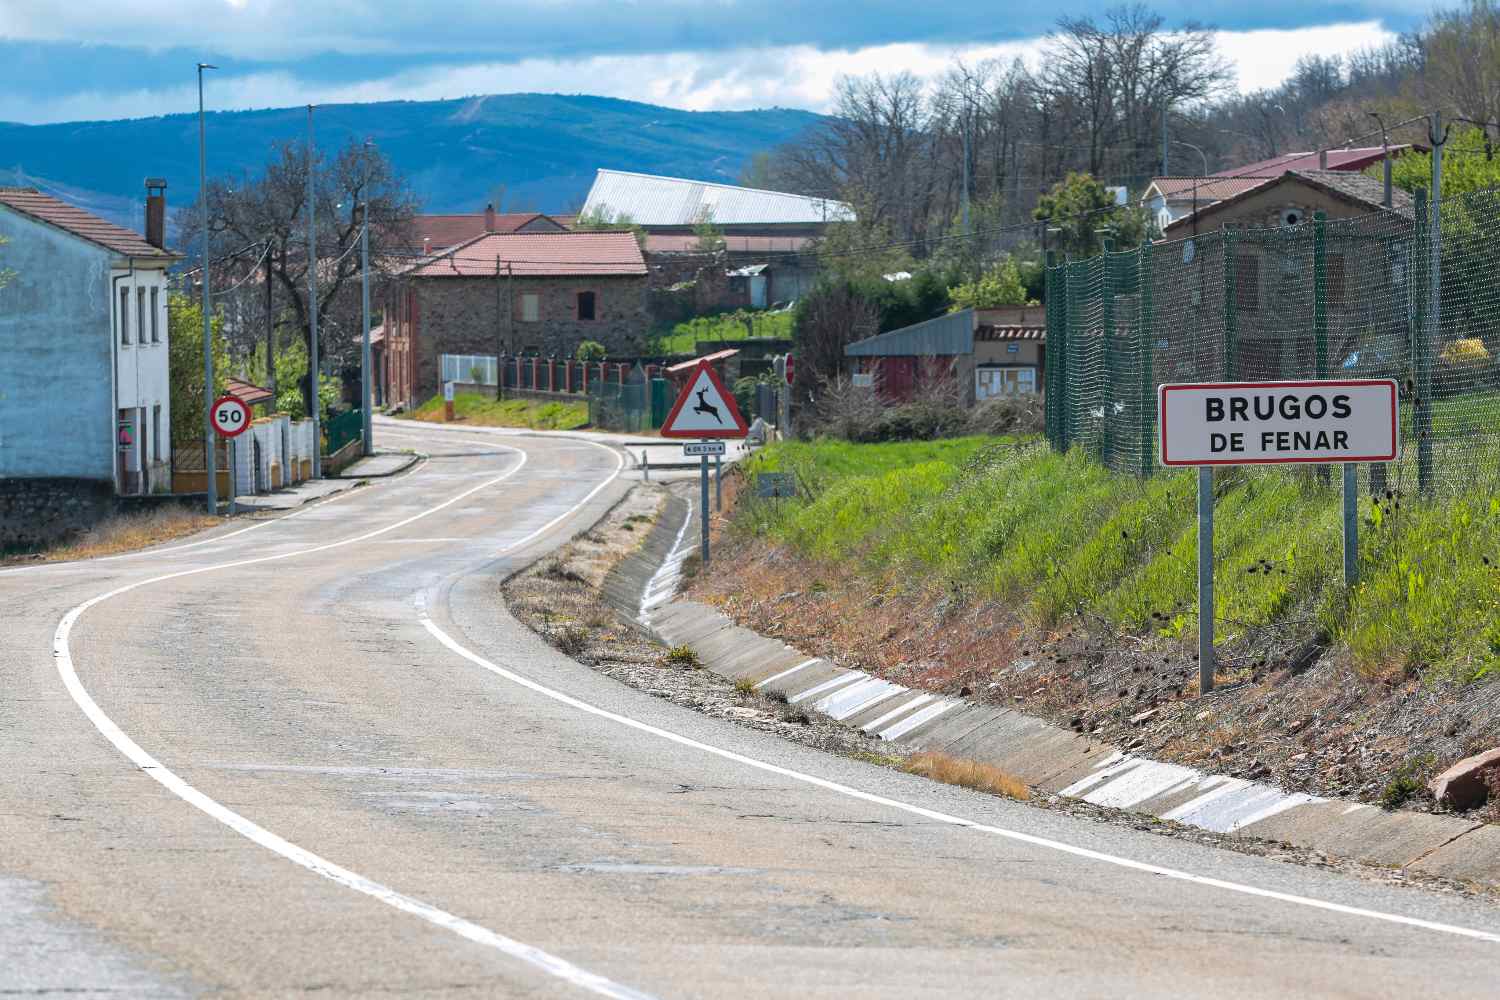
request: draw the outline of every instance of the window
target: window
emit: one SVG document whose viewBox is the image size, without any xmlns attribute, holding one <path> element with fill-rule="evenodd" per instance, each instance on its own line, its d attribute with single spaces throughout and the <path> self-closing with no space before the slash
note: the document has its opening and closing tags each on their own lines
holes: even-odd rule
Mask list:
<svg viewBox="0 0 1500 1000">
<path fill-rule="evenodd" d="M 120 340 L 121 345 L 127 346 L 131 343 L 130 336 L 130 313 L 129 304 L 130 296 L 128 288 L 121 288 L 120 293 L 119 316 Z"/>
<path fill-rule="evenodd" d="M 1254 256 L 1239 256 L 1237 262 L 1235 303 L 1238 310 L 1246 312 L 1258 312 L 1259 294 L 1259 258 Z"/>
<path fill-rule="evenodd" d="M 159 462 L 162 457 L 161 434 L 161 405 L 156 403 L 153 407 L 152 420 L 152 430 L 153 454 L 154 460 Z M 156 298 L 156 292 L 154 288 L 151 295 Z"/>
<path fill-rule="evenodd" d="M 1343 308 L 1346 303 L 1346 280 L 1345 255 L 1340 253 L 1327 254 L 1325 274 L 1326 305 L 1333 308 Z"/>
<path fill-rule="evenodd" d="M 136 329 L 137 342 L 142 344 L 146 343 L 147 322 L 146 317 L 147 296 L 145 288 L 138 287 L 136 291 L 137 320 Z"/>
<path fill-rule="evenodd" d="M 534 292 L 524 292 L 519 295 L 517 305 L 518 319 L 523 322 L 540 322 L 540 293 Z"/>
<path fill-rule="evenodd" d="M 151 343 L 156 344 L 160 343 L 159 291 L 158 287 L 151 287 L 150 292 L 151 336 Z"/>
<path fill-rule="evenodd" d="M 577 319 L 581 321 L 596 321 L 596 293 L 592 291 L 579 291 L 576 297 Z"/>
</svg>

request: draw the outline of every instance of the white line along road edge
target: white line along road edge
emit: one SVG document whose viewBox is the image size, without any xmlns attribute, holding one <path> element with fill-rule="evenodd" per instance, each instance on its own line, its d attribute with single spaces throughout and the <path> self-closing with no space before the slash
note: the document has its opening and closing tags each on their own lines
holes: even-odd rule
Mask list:
<svg viewBox="0 0 1500 1000">
<path fill-rule="evenodd" d="M 1361 908 L 1214 878 L 1134 860 L 1046 838 L 993 826 L 860 790 L 853 787 L 733 752 L 594 706 L 497 665 L 458 643 L 428 616 L 423 592 L 414 596 L 418 617 L 425 629 L 452 652 L 475 665 L 545 697 L 587 713 L 654 736 L 763 771 L 855 799 L 902 811 L 944 824 L 963 827 L 1023 843 L 1137 871 L 1266 899 L 1500 944 L 1500 934 L 1406 916 Z"/>
<path fill-rule="evenodd" d="M 490 446 L 515 452 L 521 457 L 515 468 L 461 492 L 439 504 L 387 526 L 347 539 L 288 552 L 173 572 L 126 585 L 97 596 L 68 611 L 54 633 L 53 651 L 57 670 L 70 696 L 100 733 L 128 759 L 170 792 L 253 842 L 321 876 L 482 945 L 488 946 L 591 993 L 620 1000 L 652 1000 L 651 996 L 588 971 L 544 951 L 495 932 L 345 869 L 276 835 L 202 793 L 161 764 L 106 715 L 81 684 L 70 653 L 69 640 L 73 626 L 84 612 L 105 601 L 141 587 L 182 577 L 307 555 L 358 543 L 391 532 L 426 517 L 513 476 L 525 466 L 529 457 L 523 450 L 501 445 Z M 523 545 L 583 507 L 623 472 L 624 458 L 612 449 L 597 444 L 617 457 L 616 470 L 574 507 L 525 538 L 502 549 L 501 553 Z"/>
</svg>

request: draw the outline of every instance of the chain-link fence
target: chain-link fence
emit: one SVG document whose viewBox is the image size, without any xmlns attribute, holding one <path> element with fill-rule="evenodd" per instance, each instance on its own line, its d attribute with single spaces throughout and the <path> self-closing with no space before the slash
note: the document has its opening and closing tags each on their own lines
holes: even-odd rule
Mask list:
<svg viewBox="0 0 1500 1000">
<path fill-rule="evenodd" d="M 1401 392 L 1402 460 L 1391 468 L 1370 467 L 1370 487 L 1379 492 L 1391 476 L 1427 491 L 1466 487 L 1500 473 L 1500 212 L 1500 189 L 1443 199 L 1435 232 L 1424 193 L 1411 206 L 1338 221 L 1321 218 L 1279 229 L 1229 229 L 1048 267 L 1046 411 L 1049 440 L 1055 449 L 1083 448 L 1114 470 L 1149 476 L 1157 464 L 1156 387 L 1160 383 L 1342 378 L 1394 378 Z"/>
</svg>

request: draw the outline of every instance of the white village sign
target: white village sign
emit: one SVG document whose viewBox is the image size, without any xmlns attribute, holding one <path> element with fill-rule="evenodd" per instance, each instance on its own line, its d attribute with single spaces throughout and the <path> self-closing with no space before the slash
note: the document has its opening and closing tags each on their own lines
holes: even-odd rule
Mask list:
<svg viewBox="0 0 1500 1000">
<path fill-rule="evenodd" d="M 1357 579 L 1357 463 L 1395 461 L 1398 454 L 1398 409 L 1396 384 L 1390 380 L 1361 379 L 1243 383 L 1163 384 L 1158 389 L 1159 460 L 1166 466 L 1198 466 L 1198 630 L 1200 695 L 1212 690 L 1215 677 L 1213 569 L 1213 466 L 1223 465 L 1286 464 L 1342 464 L 1344 577 L 1351 588 Z"/>
</svg>

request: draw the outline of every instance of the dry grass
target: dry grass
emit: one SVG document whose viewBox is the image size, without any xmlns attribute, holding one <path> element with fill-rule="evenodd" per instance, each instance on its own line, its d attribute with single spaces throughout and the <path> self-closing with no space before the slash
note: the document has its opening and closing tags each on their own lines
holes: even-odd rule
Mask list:
<svg viewBox="0 0 1500 1000">
<path fill-rule="evenodd" d="M 922 752 L 913 755 L 904 762 L 903 769 L 907 772 L 938 781 L 1023 801 L 1030 799 L 1030 789 L 1024 782 L 995 766 L 968 759 L 954 757 L 938 752 Z"/>
<path fill-rule="evenodd" d="M 199 532 L 223 523 L 221 519 L 177 506 L 169 506 L 150 511 L 117 515 L 103 521 L 69 541 L 22 558 L 44 561 L 63 561 L 85 559 L 120 554 L 159 544 Z"/>
</svg>

